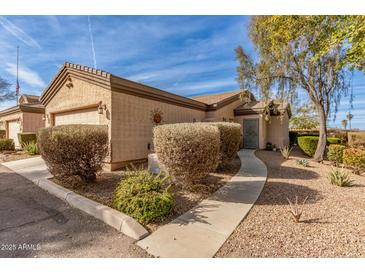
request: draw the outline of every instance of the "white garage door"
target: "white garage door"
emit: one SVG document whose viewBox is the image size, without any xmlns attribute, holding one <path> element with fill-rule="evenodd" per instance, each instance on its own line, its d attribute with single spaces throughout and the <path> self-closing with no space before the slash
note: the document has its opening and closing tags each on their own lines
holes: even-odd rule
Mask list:
<svg viewBox="0 0 365 274">
<path fill-rule="evenodd" d="M 20 146 L 19 144 L 18 135 L 17 135 L 20 131 L 20 124 L 16 121 L 10 121 L 9 123 L 8 121 L 9 138 L 9 139 L 13 139 L 16 148 Z"/>
<path fill-rule="evenodd" d="M 97 109 L 93 108 L 94 109 L 80 110 L 67 112 L 63 113 L 55 114 L 54 119 L 55 125 L 76 124 L 99 124 L 99 114 L 97 113 Z"/>
</svg>

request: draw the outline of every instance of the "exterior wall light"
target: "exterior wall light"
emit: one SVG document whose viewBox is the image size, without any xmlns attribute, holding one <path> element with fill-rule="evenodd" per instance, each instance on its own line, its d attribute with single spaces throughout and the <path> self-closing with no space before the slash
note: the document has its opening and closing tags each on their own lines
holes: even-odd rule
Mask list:
<svg viewBox="0 0 365 274">
<path fill-rule="evenodd" d="M 100 101 L 98 107 L 98 114 L 101 114 L 99 115 L 103 114 L 103 110 L 107 111 L 105 110 L 107 110 L 106 104 L 102 104 L 102 101 Z"/>
</svg>

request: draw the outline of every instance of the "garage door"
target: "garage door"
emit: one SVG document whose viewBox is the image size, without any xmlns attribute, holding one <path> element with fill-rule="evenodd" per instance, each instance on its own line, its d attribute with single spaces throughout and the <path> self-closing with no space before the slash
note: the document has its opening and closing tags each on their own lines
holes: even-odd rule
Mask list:
<svg viewBox="0 0 365 274">
<path fill-rule="evenodd" d="M 97 111 L 97 109 L 93 108 L 94 109 L 80 110 L 67 112 L 56 114 L 54 115 L 54 119 L 55 125 L 76 124 L 99 124 L 99 115 Z"/>
<path fill-rule="evenodd" d="M 9 139 L 13 139 L 15 146 L 17 147 L 21 146 L 19 144 L 18 135 L 17 135 L 20 131 L 20 124 L 16 121 L 10 121 L 9 123 L 8 121 Z"/>
</svg>

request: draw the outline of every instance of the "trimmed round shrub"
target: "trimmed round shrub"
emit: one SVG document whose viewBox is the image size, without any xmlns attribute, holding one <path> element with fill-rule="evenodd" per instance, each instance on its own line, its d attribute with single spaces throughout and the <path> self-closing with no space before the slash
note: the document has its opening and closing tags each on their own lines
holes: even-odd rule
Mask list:
<svg viewBox="0 0 365 274">
<path fill-rule="evenodd" d="M 307 155 L 311 157 L 313 157 L 315 153 L 319 139 L 319 137 L 315 136 L 299 136 L 297 139 L 298 145 L 301 150 Z"/>
<path fill-rule="evenodd" d="M 341 144 L 341 139 L 336 137 L 330 137 L 328 138 L 327 139 L 327 145 L 336 144 Z"/>
<path fill-rule="evenodd" d="M 180 123 L 178 124 L 171 124 L 156 126 L 154 129 L 154 143 L 155 151 L 160 162 L 165 166 L 168 173 L 176 179 L 186 183 L 190 183 L 206 176 L 217 168 L 219 159 L 220 141 L 220 134 L 217 126 L 207 123 Z"/>
<path fill-rule="evenodd" d="M 346 147 L 347 146 L 336 144 L 330 144 L 328 148 L 327 157 L 329 161 L 336 163 L 336 165 L 342 163 L 343 159 L 343 151 Z"/>
<path fill-rule="evenodd" d="M 66 177 L 76 176 L 80 177 L 82 181 L 94 180 L 97 174 L 102 168 L 104 160 L 108 152 L 108 134 L 106 126 L 92 125 L 62 125 L 40 129 L 37 135 L 39 151 L 46 163 L 50 171 L 54 176 L 68 178 Z"/>
<path fill-rule="evenodd" d="M 14 141 L 11 139 L 0 139 L 0 151 L 11 151 L 15 150 L 15 148 Z"/>
<path fill-rule="evenodd" d="M 364 149 L 354 148 L 343 149 L 343 162 L 346 166 L 351 167 L 354 169 L 354 173 L 360 174 L 361 172 L 365 171 L 365 151 Z"/>
<path fill-rule="evenodd" d="M 169 215 L 170 212 L 174 204 L 174 196 L 164 187 L 164 183 L 169 177 L 161 178 L 161 175 L 155 175 L 145 170 L 140 171 L 130 172 L 125 178 L 121 180 L 114 193 L 114 199 L 113 204 L 116 209 L 136 219 L 143 224 L 147 224 L 154 221 L 160 220 Z"/>
<path fill-rule="evenodd" d="M 218 128 L 220 135 L 220 145 L 219 160 L 219 164 L 218 168 L 221 168 L 235 157 L 240 145 L 241 139 L 241 125 L 237 123 L 221 122 L 216 123 L 208 123 L 214 125 Z"/>
</svg>

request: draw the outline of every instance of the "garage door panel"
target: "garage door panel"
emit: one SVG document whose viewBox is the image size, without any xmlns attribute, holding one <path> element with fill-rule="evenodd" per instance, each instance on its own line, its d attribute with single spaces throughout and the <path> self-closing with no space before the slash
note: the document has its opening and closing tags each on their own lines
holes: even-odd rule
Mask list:
<svg viewBox="0 0 365 274">
<path fill-rule="evenodd" d="M 16 147 L 19 147 L 18 133 L 20 133 L 20 124 L 16 121 L 10 121 L 9 123 L 8 121 L 9 139 L 13 139 L 14 143 Z"/>
<path fill-rule="evenodd" d="M 54 115 L 54 119 L 55 125 L 76 124 L 99 124 L 99 115 L 97 111 L 97 109 L 88 109 L 86 110 L 79 110 L 56 114 Z"/>
</svg>

